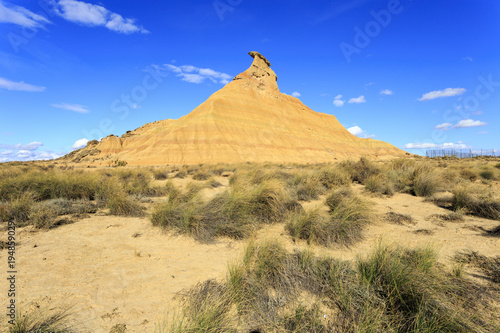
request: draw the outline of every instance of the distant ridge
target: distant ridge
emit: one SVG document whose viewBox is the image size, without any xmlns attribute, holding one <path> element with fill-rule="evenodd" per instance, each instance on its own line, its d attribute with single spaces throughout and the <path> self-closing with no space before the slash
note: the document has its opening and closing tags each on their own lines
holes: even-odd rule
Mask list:
<svg viewBox="0 0 500 333">
<path fill-rule="evenodd" d="M 335 160 L 363 156 L 404 156 L 405 152 L 390 144 L 377 140 L 360 138 L 347 131 L 338 121 L 335 116 L 313 111 L 296 98 L 280 92 L 277 83 L 277 76 L 271 68 L 270 62 L 258 52 L 249 52 L 254 61 L 247 70 L 238 75 L 229 83 L 188 114 L 176 120 L 167 119 L 146 124 L 119 137 L 112 135 L 97 141 L 90 141 L 86 147 L 72 152 L 60 159 L 70 162 L 107 165 L 114 160 L 126 161 L 130 165 L 194 164 L 199 163 L 273 162 L 282 163 L 286 162 L 305 163 L 330 162 Z"/>
</svg>

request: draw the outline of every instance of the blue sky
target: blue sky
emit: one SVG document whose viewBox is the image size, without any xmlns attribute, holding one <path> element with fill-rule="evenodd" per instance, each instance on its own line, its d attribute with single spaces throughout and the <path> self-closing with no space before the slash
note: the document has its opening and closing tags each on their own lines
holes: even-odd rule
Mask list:
<svg viewBox="0 0 500 333">
<path fill-rule="evenodd" d="M 500 2 L 496 0 L 459 0 L 451 1 L 405 0 L 255 1 L 243 0 L 166 1 L 155 0 L 141 1 L 106 0 L 98 1 L 55 0 L 26 1 L 0 0 L 0 161 L 55 158 L 85 144 L 86 140 L 99 139 L 110 134 L 120 135 L 151 121 L 180 117 L 188 113 L 250 65 L 249 51 L 258 51 L 268 58 L 277 76 L 281 92 L 296 96 L 315 111 L 332 114 L 354 134 L 386 141 L 410 152 L 424 154 L 426 148 L 443 148 L 500 149 L 499 113 L 500 97 Z"/>
</svg>

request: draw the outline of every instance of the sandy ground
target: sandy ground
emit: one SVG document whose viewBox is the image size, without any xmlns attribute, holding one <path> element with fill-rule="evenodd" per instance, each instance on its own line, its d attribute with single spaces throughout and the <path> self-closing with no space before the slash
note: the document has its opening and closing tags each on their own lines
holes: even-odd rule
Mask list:
<svg viewBox="0 0 500 333">
<path fill-rule="evenodd" d="M 100 215 L 96 215 L 47 231 L 35 231 L 29 228 L 18 229 L 17 238 L 20 243 L 17 249 L 17 301 L 21 308 L 30 308 L 38 305 L 42 308 L 70 308 L 71 319 L 79 330 L 85 332 L 108 332 L 115 324 L 125 324 L 128 332 L 152 332 L 177 305 L 174 297 L 199 282 L 212 278 L 224 278 L 228 262 L 239 257 L 247 242 L 221 239 L 212 244 L 202 244 L 187 236 L 166 233 L 152 226 L 148 218 L 128 218 Z M 436 214 L 446 214 L 448 211 L 420 198 L 405 194 L 397 194 L 392 197 L 367 197 L 373 202 L 378 219 L 366 229 L 365 239 L 350 249 L 340 248 L 329 249 L 314 246 L 310 248 L 318 254 L 335 256 L 340 259 L 351 260 L 370 251 L 380 240 L 410 247 L 432 245 L 439 251 L 439 260 L 450 266 L 450 257 L 460 250 L 473 250 L 488 256 L 500 255 L 500 237 L 487 237 L 482 229 L 492 229 L 500 222 L 466 216 L 462 222 L 445 222 L 431 215 Z M 283 223 L 260 229 L 255 238 L 280 238 L 289 249 L 308 247 L 304 242 L 294 243 L 284 230 Z M 392 224 L 384 220 L 383 215 L 390 211 L 411 215 L 414 223 L 405 225 Z M 7 264 L 7 251 L 3 249 L 0 253 L 0 262 Z M 319 200 L 302 204 L 307 208 L 322 204 Z M 6 292 L 0 292 L 0 304 L 7 304 Z M 0 290 L 8 290 L 6 279 L 1 279 Z"/>
</svg>

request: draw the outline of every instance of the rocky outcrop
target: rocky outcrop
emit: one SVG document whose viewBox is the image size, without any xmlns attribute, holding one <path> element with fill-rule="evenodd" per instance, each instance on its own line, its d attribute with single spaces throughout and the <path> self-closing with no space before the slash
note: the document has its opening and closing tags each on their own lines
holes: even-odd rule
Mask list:
<svg viewBox="0 0 500 333">
<path fill-rule="evenodd" d="M 102 139 L 99 144 L 84 148 L 77 155 L 81 157 L 85 150 L 96 149 L 100 152 L 96 155 L 86 155 L 78 160 L 88 163 L 106 164 L 113 160 L 127 161 L 129 165 L 188 164 L 196 163 L 241 162 L 289 162 L 304 163 L 327 162 L 364 155 L 377 156 L 404 156 L 405 152 L 387 143 L 378 140 L 358 138 L 347 131 L 333 115 L 315 112 L 307 107 L 297 98 L 280 93 L 277 83 L 277 77 L 266 58 L 257 52 L 249 52 L 253 59 L 251 66 L 214 94 L 190 113 L 176 120 L 168 119 L 146 124 L 135 130 L 127 133 L 121 137 L 111 136 Z M 64 157 L 71 160 L 75 154 Z"/>
</svg>

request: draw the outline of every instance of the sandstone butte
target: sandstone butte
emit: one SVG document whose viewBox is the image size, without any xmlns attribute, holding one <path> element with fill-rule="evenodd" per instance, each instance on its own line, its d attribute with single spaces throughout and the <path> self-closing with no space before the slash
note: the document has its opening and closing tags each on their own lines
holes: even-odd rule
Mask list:
<svg viewBox="0 0 500 333">
<path fill-rule="evenodd" d="M 188 114 L 178 119 L 167 119 L 146 124 L 119 137 L 111 135 L 99 141 L 94 140 L 89 142 L 86 147 L 75 151 L 61 158 L 64 161 L 98 165 L 108 165 L 114 161 L 126 161 L 128 165 L 144 165 L 253 162 L 304 163 L 332 162 L 338 159 L 355 158 L 361 156 L 383 157 L 404 156 L 405 152 L 388 143 L 370 138 L 360 138 L 347 131 L 333 115 L 313 111 L 296 98 L 280 92 L 277 83 L 277 77 L 266 58 L 257 52 L 249 52 L 253 59 L 250 68 L 238 75 L 229 83 Z"/>
</svg>

